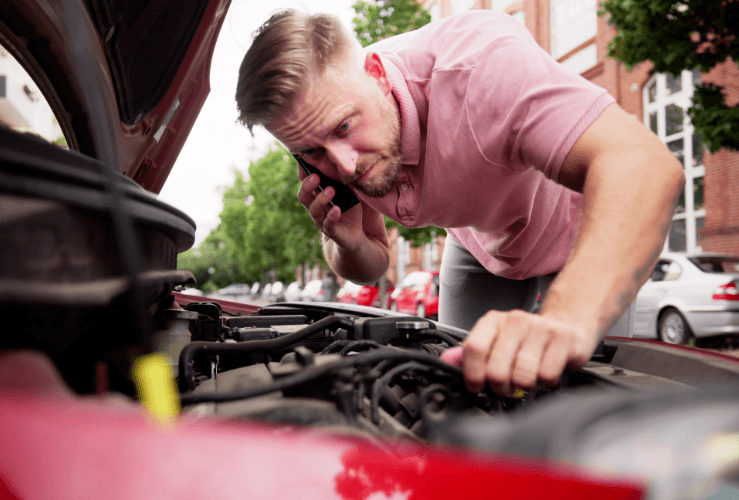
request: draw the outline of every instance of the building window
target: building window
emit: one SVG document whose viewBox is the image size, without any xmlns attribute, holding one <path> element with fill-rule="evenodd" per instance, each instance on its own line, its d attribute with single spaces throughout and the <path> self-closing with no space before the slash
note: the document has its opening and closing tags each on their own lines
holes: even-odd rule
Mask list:
<svg viewBox="0 0 739 500">
<path fill-rule="evenodd" d="M 680 197 L 665 250 L 694 252 L 701 250 L 698 230 L 704 226 L 705 220 L 704 197 L 704 185 L 703 144 L 700 136 L 695 134 L 686 111 L 691 106 L 694 85 L 701 82 L 700 71 L 683 71 L 678 78 L 663 74 L 654 75 L 643 88 L 644 122 L 667 146 L 684 167 L 686 179 L 686 188 Z"/>
<path fill-rule="evenodd" d="M 458 14 L 469 10 L 474 7 L 475 0 L 451 0 L 450 11 L 450 15 Z"/>
<path fill-rule="evenodd" d="M 550 11 L 551 55 L 556 59 L 571 51 L 597 34 L 597 0 L 550 0 Z"/>
<path fill-rule="evenodd" d="M 524 26 L 526 25 L 525 20 L 525 15 L 523 10 L 518 11 L 514 12 L 511 15 L 514 19 Z"/>
<path fill-rule="evenodd" d="M 572 71 L 578 75 L 591 68 L 597 64 L 597 49 L 595 44 L 593 43 L 584 48 L 561 62 L 561 65 Z"/>
<path fill-rule="evenodd" d="M 433 0 L 426 3 L 425 8 L 430 13 L 432 22 L 440 19 L 440 15 L 439 0 Z"/>
</svg>

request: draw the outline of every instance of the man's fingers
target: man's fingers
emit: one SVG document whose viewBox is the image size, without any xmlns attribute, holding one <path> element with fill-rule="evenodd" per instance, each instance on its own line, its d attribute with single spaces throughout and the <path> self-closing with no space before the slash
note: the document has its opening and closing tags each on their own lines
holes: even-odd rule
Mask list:
<svg viewBox="0 0 739 500">
<path fill-rule="evenodd" d="M 442 361 L 446 361 L 445 362 L 455 366 L 461 366 L 463 357 L 463 346 L 455 346 L 445 350 L 440 357 Z"/>
<path fill-rule="evenodd" d="M 311 217 L 318 226 L 319 228 L 323 228 L 323 224 L 326 217 L 327 211 L 329 208 L 329 201 L 334 197 L 334 190 L 332 187 L 328 187 L 316 195 L 314 199 L 308 208 Z"/>
<path fill-rule="evenodd" d="M 337 206 L 333 206 L 335 207 L 330 208 L 327 213 L 322 225 L 322 230 L 327 236 L 331 237 L 333 236 L 335 227 L 341 217 L 341 209 Z"/>
<path fill-rule="evenodd" d="M 555 335 L 547 346 L 543 355 L 539 370 L 538 376 L 539 380 L 548 385 L 556 385 L 561 375 L 564 370 L 570 356 L 570 343 L 567 338 L 560 335 Z"/>
<path fill-rule="evenodd" d="M 542 359 L 550 340 L 550 335 L 543 325 L 537 324 L 536 322 L 532 325 L 531 330 L 521 346 L 515 359 L 511 378 L 513 386 L 528 389 L 536 387 L 538 377 L 539 378 Z"/>
<path fill-rule="evenodd" d="M 302 183 L 298 192 L 298 198 L 299 202 L 307 208 L 309 208 L 315 197 L 315 191 L 319 184 L 319 177 L 315 174 L 304 179 Z"/>
<path fill-rule="evenodd" d="M 474 393 L 482 390 L 486 381 L 486 372 L 487 360 L 494 345 L 504 318 L 504 314 L 496 311 L 490 311 L 477 322 L 464 342 L 463 359 L 463 370 L 467 388 Z"/>
<path fill-rule="evenodd" d="M 497 392 L 507 393 L 512 381 L 512 371 L 516 356 L 523 340 L 528 337 L 530 325 L 528 315 L 522 311 L 513 311 L 505 315 L 505 321 L 500 321 L 500 329 L 487 362 L 486 371 L 487 379 Z"/>
</svg>

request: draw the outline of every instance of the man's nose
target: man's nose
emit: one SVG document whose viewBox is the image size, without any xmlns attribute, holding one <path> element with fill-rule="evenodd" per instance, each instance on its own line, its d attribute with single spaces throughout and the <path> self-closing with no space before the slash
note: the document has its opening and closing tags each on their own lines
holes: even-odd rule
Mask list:
<svg viewBox="0 0 739 500">
<path fill-rule="evenodd" d="M 344 177 L 353 176 L 356 170 L 356 164 L 358 157 L 358 155 L 354 149 L 347 145 L 343 144 L 333 144 L 326 147 L 326 151 L 328 158 L 336 167 L 337 173 L 340 177 Z"/>
</svg>

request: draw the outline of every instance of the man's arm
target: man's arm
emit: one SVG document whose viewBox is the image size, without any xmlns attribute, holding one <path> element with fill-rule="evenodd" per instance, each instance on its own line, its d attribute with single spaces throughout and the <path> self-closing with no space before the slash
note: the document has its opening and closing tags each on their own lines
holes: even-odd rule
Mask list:
<svg viewBox="0 0 739 500">
<path fill-rule="evenodd" d="M 584 193 L 577 239 L 567 264 L 553 284 L 542 308 L 542 314 L 572 323 L 578 323 L 598 333 L 598 339 L 603 336 L 629 305 L 648 278 L 661 252 L 670 228 L 677 201 L 684 188 L 685 180 L 682 166 L 658 137 L 615 104 L 609 107 L 577 141 L 563 165 L 559 180 L 564 185 Z M 576 304 L 588 304 L 587 308 L 578 310 Z"/>
<path fill-rule="evenodd" d="M 633 300 L 657 259 L 669 230 L 675 204 L 684 185 L 683 168 L 656 136 L 616 105 L 611 105 L 581 136 L 571 150 L 561 170 L 559 181 L 566 186 L 584 193 L 577 238 L 567 263 L 550 288 L 539 316 L 520 311 L 504 312 L 491 311 L 478 321 L 467 338 L 462 352 L 449 352 L 444 359 L 462 365 L 468 387 L 473 390 L 480 390 L 486 381 L 498 392 L 509 395 L 515 387 L 534 387 L 538 381 L 550 384 L 556 383 L 565 367 L 580 368 L 588 361 L 598 342 Z"/>
<path fill-rule="evenodd" d="M 378 280 L 386 273 L 389 266 L 389 242 L 382 215 L 362 202 L 342 214 L 339 206 L 329 207 L 329 202 L 335 194 L 333 188 L 329 187 L 316 194 L 318 183 L 318 176 L 314 174 L 308 177 L 300 170 L 299 175 L 303 180 L 297 198 L 308 210 L 313 220 L 321 230 L 324 254 L 327 262 L 333 271 L 344 278 L 359 284 L 367 284 Z"/>
</svg>

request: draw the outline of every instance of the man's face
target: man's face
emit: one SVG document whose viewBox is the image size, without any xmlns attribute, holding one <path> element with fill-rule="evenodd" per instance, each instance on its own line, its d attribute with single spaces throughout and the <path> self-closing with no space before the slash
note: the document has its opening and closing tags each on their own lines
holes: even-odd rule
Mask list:
<svg viewBox="0 0 739 500">
<path fill-rule="evenodd" d="M 312 75 L 306 90 L 299 95 L 288 113 L 271 123 L 267 127 L 291 152 L 298 153 L 309 163 L 327 175 L 353 187 L 369 196 L 378 197 L 384 196 L 395 188 L 400 170 L 400 123 L 398 110 L 383 92 L 382 86 L 370 75 L 345 67 L 327 71 L 324 75 Z"/>
</svg>

